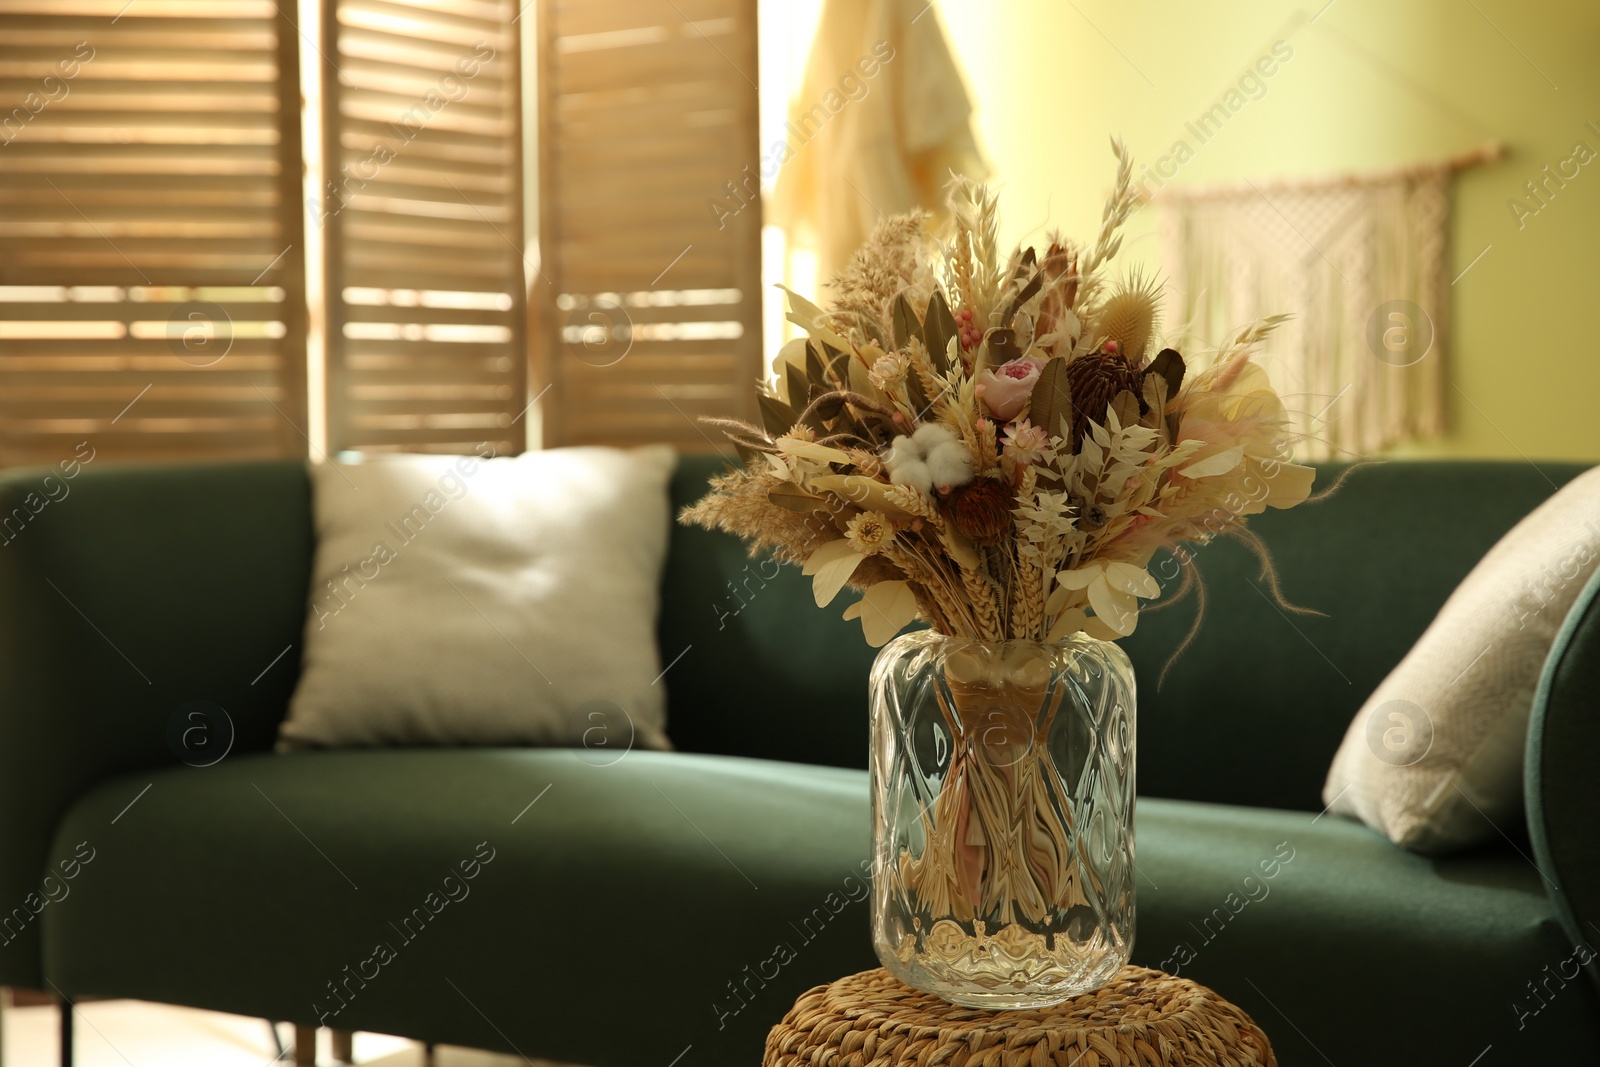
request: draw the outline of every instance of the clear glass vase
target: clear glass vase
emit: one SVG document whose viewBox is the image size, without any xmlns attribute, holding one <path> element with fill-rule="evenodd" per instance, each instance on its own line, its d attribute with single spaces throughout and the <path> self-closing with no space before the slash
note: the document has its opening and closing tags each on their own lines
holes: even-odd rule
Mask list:
<svg viewBox="0 0 1600 1067">
<path fill-rule="evenodd" d="M 1130 957 L 1134 935 L 1135 684 L 1131 664 L 1118 646 L 1079 633 L 1053 646 L 1030 642 L 982 643 L 921 631 L 897 637 L 879 653 L 871 673 L 872 781 L 875 863 L 872 917 L 875 949 L 884 966 L 903 982 L 961 1005 L 988 1009 L 1043 1007 L 1094 989 L 1111 980 Z"/>
</svg>

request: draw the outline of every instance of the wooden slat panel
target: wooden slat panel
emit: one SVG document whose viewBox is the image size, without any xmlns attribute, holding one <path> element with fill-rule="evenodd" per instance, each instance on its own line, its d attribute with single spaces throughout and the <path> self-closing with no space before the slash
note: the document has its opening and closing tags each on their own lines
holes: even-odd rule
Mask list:
<svg viewBox="0 0 1600 1067">
<path fill-rule="evenodd" d="M 713 447 L 693 418 L 702 415 L 750 417 L 760 362 L 759 208 L 747 210 L 722 227 L 706 204 L 756 160 L 755 0 L 615 0 L 606 4 L 540 0 L 541 257 L 550 285 L 540 289 L 540 382 L 553 389 L 544 406 L 547 443 L 635 443 L 660 439 L 694 452 Z M 705 291 L 716 291 L 717 303 L 705 303 Z"/>
<path fill-rule="evenodd" d="M 340 67 L 325 107 L 326 157 L 334 162 L 343 208 L 326 220 L 330 294 L 329 386 L 330 440 L 334 449 L 468 451 L 485 440 L 502 450 L 520 449 L 523 423 L 513 421 L 527 404 L 520 172 L 520 98 L 515 4 L 508 0 L 328 0 L 323 29 Z M 374 304 L 346 299 L 350 289 L 480 293 L 474 306 L 428 307 L 397 300 Z"/>
<path fill-rule="evenodd" d="M 298 54 L 292 9 L 254 0 L 143 0 L 135 5 L 87 0 L 0 0 L 0 98 L 38 93 L 47 73 L 70 87 L 36 114 L 0 116 L 0 284 L 0 308 L 0 463 L 54 462 L 88 439 L 101 457 L 143 459 L 303 454 L 304 297 Z"/>
</svg>

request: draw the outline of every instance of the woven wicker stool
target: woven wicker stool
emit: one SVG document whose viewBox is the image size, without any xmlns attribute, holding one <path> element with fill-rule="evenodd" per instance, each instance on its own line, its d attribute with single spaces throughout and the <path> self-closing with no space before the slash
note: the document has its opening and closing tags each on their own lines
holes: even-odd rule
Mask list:
<svg viewBox="0 0 1600 1067">
<path fill-rule="evenodd" d="M 1277 1067 L 1267 1038 L 1246 1013 L 1202 985 L 1158 971 L 1128 966 L 1108 985 L 1050 1009 L 994 1012 L 960 1007 L 904 985 L 882 969 L 868 970 L 807 991 L 768 1036 L 763 1067 L 1113 1067 L 1189 1067 L 1193 1065 L 1226 1065 L 1230 1067 Z"/>
</svg>

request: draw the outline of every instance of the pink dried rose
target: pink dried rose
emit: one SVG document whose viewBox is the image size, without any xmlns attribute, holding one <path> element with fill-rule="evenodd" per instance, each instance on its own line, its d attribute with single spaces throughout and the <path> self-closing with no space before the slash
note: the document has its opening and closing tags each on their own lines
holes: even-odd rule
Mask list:
<svg viewBox="0 0 1600 1067">
<path fill-rule="evenodd" d="M 1000 422 L 1009 422 L 1027 407 L 1045 361 L 1034 357 L 1023 356 L 992 370 L 986 368 L 978 375 L 977 394 L 990 414 Z"/>
</svg>

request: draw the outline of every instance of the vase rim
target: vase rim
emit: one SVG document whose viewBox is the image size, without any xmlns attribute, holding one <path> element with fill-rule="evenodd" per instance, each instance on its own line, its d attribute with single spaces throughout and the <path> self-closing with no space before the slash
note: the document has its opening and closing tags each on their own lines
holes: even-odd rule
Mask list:
<svg viewBox="0 0 1600 1067">
<path fill-rule="evenodd" d="M 1081 647 L 1112 647 L 1125 656 L 1118 642 L 1093 637 L 1081 629 L 1054 641 L 1038 641 L 1020 638 L 991 641 L 965 636 L 944 634 L 929 627 L 900 634 L 880 649 L 885 652 L 896 647 L 904 649 L 939 646 L 946 650 L 954 648 L 972 647 L 990 650 L 1019 646 L 1055 649 L 1074 646 Z"/>
</svg>

